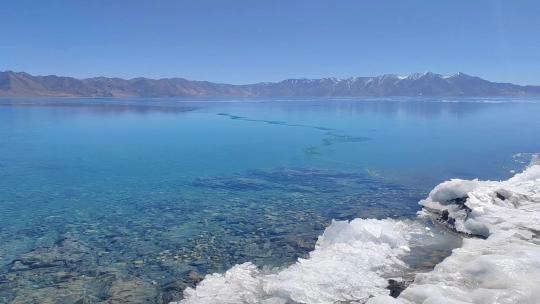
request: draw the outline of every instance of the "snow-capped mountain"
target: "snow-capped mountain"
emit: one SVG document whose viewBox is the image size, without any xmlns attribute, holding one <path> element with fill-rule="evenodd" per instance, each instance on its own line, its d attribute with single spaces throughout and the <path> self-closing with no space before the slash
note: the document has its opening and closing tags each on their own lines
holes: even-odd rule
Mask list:
<svg viewBox="0 0 540 304">
<path fill-rule="evenodd" d="M 0 96 L 66 96 L 111 97 L 157 97 L 180 96 L 219 96 L 242 97 L 273 96 L 278 97 L 287 96 L 442 96 L 523 96 L 540 95 L 540 86 L 522 86 L 509 83 L 496 83 L 462 73 L 447 76 L 429 72 L 412 74 L 407 76 L 388 74 L 372 77 L 355 77 L 343 79 L 330 78 L 314 79 L 289 79 L 279 82 L 270 82 L 242 85 L 221 84 L 203 81 L 195 81 L 179 78 L 150 79 L 146 78 L 125 79 L 100 77 L 84 79 L 78 79 L 70 77 L 48 76 L 34 76 L 26 73 L 6 71 L 0 73 Z"/>
</svg>

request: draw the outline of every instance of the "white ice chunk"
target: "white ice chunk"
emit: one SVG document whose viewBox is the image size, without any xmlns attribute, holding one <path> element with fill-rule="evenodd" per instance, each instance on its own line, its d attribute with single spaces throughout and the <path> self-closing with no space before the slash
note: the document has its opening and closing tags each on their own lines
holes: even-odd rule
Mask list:
<svg viewBox="0 0 540 304">
<path fill-rule="evenodd" d="M 300 260 L 295 264 L 283 270 L 274 272 L 263 272 L 250 263 L 235 266 L 223 274 L 208 275 L 195 289 L 188 288 L 185 292 L 185 299 L 179 303 L 326 303 L 349 302 L 363 303 L 373 296 L 389 294 L 387 278 L 407 267 L 399 257 L 409 250 L 407 244 L 413 233 L 423 233 L 425 227 L 412 221 L 356 219 L 350 222 L 334 221 L 319 238 L 315 250 L 310 253 L 309 258 Z"/>
<path fill-rule="evenodd" d="M 452 254 L 430 272 L 417 275 L 414 282 L 397 298 L 403 303 L 464 303 L 487 304 L 505 303 L 536 304 L 540 303 L 540 166 L 532 166 L 525 171 L 506 181 L 497 182 L 487 181 L 463 181 L 455 180 L 443 183 L 435 188 L 427 199 L 420 203 L 431 208 L 448 208 L 448 201 L 463 194 L 468 198 L 464 204 L 471 210 L 467 213 L 462 209 L 457 213 L 450 207 L 450 216 L 457 216 L 455 228 L 460 231 L 485 236 L 487 239 L 475 238 L 466 238 L 461 247 L 453 250 Z"/>
</svg>

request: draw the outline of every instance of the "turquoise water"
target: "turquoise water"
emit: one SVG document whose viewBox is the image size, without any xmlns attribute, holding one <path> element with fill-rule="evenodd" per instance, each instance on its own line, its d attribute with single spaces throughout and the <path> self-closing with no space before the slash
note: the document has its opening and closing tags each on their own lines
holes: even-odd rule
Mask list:
<svg viewBox="0 0 540 304">
<path fill-rule="evenodd" d="M 408 99 L 205 100 L 197 101 L 171 99 L 139 100 L 79 99 L 0 99 L 0 293 L 0 302 L 26 303 L 62 300 L 69 303 L 82 299 L 88 302 L 112 301 L 121 302 L 126 293 L 140 301 L 161 303 L 180 298 L 184 287 L 193 285 L 204 274 L 225 270 L 237 263 L 252 261 L 261 266 L 278 267 L 288 265 L 312 250 L 317 237 L 332 219 L 411 217 L 419 209 L 417 203 L 435 185 L 448 178 L 506 179 L 526 164 L 529 157 L 540 150 L 540 104 L 533 99 L 458 100 Z"/>
</svg>

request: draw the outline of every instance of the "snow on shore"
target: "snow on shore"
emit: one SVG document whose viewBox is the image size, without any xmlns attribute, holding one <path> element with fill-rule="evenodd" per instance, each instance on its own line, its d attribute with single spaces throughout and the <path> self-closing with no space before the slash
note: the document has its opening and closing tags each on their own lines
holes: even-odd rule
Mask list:
<svg viewBox="0 0 540 304">
<path fill-rule="evenodd" d="M 420 212 L 418 221 L 356 219 L 350 222 L 335 222 L 320 236 L 315 249 L 307 259 L 301 259 L 295 264 L 281 271 L 264 271 L 249 263 L 238 265 L 224 273 L 208 275 L 195 289 L 188 288 L 181 303 L 317 303 L 366 303 L 370 304 L 415 303 L 431 304 L 448 303 L 520 303 L 527 304 L 540 303 L 540 166 L 536 165 L 506 181 L 451 180 L 443 183 L 434 188 L 427 199 L 420 202 L 424 209 Z M 454 249 L 451 255 L 429 272 L 417 274 L 414 280 L 397 299 L 389 296 L 388 279 L 399 277 L 408 268 L 403 258 L 409 253 L 411 244 L 429 243 L 433 233 L 425 227 L 420 219 L 428 217 L 445 223 L 449 228 L 469 236 L 465 238 L 461 247 Z"/>
<path fill-rule="evenodd" d="M 442 214 L 449 209 L 447 222 L 452 223 L 459 232 L 485 237 L 485 239 L 476 237 L 465 239 L 461 247 L 457 249 L 431 272 L 417 275 L 415 281 L 399 297 L 400 303 L 509 303 L 532 304 L 540 303 L 540 166 L 536 165 L 506 181 L 501 182 L 453 180 L 441 184 L 432 191 L 427 199 L 420 203 L 425 207 L 424 214 L 429 214 L 428 210 Z M 466 199 L 464 204 L 447 204 Z"/>
</svg>

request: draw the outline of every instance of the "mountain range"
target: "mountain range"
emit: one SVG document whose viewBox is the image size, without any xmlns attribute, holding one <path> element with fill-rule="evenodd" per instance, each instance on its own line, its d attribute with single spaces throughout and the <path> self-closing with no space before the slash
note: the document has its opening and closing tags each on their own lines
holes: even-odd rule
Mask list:
<svg viewBox="0 0 540 304">
<path fill-rule="evenodd" d="M 290 79 L 278 82 L 269 82 L 241 85 L 237 85 L 189 80 L 182 78 L 167 78 L 159 79 L 139 78 L 127 79 L 100 77 L 81 79 L 51 75 L 47 76 L 35 76 L 22 72 L 0 71 L 0 96 L 7 97 L 178 97 L 275 97 L 298 96 L 310 97 L 323 96 L 460 96 L 464 97 L 487 96 L 540 96 L 540 86 L 525 86 L 508 83 L 496 83 L 462 73 L 446 76 L 430 72 L 420 73 L 404 76 L 389 74 L 372 77 L 355 77 L 343 79 L 330 78 L 314 79 Z"/>
</svg>

